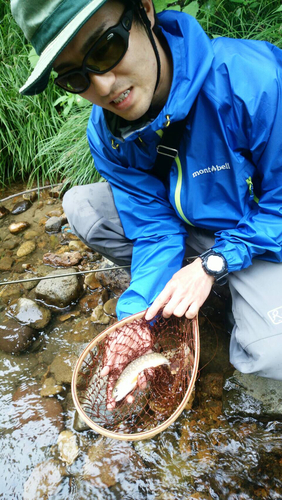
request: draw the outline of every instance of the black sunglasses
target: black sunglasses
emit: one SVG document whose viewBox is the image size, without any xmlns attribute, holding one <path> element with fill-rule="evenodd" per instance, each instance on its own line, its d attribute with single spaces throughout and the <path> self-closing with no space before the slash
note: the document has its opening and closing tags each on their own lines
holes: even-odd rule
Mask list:
<svg viewBox="0 0 282 500">
<path fill-rule="evenodd" d="M 126 8 L 118 24 L 108 29 L 95 43 L 86 54 L 80 68 L 71 70 L 57 77 L 54 81 L 54 83 L 69 92 L 76 94 L 85 92 L 90 86 L 91 82 L 88 73 L 103 74 L 114 68 L 121 60 L 124 56 L 128 48 L 128 40 L 133 18 L 133 8 Z"/>
</svg>

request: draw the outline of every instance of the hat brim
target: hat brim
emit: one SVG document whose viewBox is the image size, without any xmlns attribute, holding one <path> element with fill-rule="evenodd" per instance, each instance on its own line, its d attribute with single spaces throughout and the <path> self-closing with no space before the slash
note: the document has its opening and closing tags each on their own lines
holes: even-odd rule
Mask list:
<svg viewBox="0 0 282 500">
<path fill-rule="evenodd" d="M 58 56 L 89 18 L 104 4 L 106 0 L 92 0 L 87 6 L 83 8 L 57 36 L 44 50 L 40 56 L 38 61 L 34 69 L 25 84 L 20 88 L 19 92 L 23 95 L 33 95 L 41 93 L 47 86 L 53 63 Z"/>
</svg>

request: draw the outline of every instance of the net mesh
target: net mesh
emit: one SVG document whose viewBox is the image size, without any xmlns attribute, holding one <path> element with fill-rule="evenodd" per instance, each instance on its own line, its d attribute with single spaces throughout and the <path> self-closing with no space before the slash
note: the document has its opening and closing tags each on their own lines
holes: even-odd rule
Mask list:
<svg viewBox="0 0 282 500">
<path fill-rule="evenodd" d="M 165 320 L 160 313 L 150 325 L 144 318 L 134 320 L 130 323 L 117 328 L 92 348 L 85 358 L 77 375 L 76 388 L 79 405 L 92 422 L 109 431 L 126 434 L 138 433 L 151 430 L 163 423 L 176 411 L 183 399 L 188 389 L 192 375 L 195 371 L 195 329 L 189 319 L 172 316 Z M 110 410 L 107 407 L 107 401 L 112 392 L 112 387 L 128 364 L 148 352 L 154 352 L 159 353 L 166 357 L 170 364 L 148 369 L 143 372 L 146 378 L 146 387 L 141 388 L 137 385 L 131 393 L 135 400 L 130 404 L 124 399 L 116 403 L 115 408 Z M 114 358 L 114 367 L 107 376 L 102 377 L 101 372 L 104 366 L 111 365 Z"/>
</svg>

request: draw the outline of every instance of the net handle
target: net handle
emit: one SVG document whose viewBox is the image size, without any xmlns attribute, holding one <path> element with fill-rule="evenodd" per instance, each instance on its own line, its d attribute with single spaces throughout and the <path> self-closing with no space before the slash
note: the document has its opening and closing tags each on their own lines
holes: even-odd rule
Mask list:
<svg viewBox="0 0 282 500">
<path fill-rule="evenodd" d="M 117 329 L 136 320 L 143 318 L 147 310 L 145 310 L 123 319 L 119 321 L 105 330 L 96 337 L 90 343 L 81 354 L 75 366 L 73 373 L 71 387 L 72 396 L 74 404 L 79 415 L 88 426 L 96 432 L 108 438 L 126 441 L 135 441 L 149 439 L 153 437 L 164 430 L 174 422 L 185 408 L 193 389 L 197 377 L 200 353 L 200 343 L 199 334 L 198 315 L 191 320 L 192 324 L 192 330 L 195 349 L 195 353 L 194 364 L 191 377 L 188 388 L 180 404 L 172 415 L 160 425 L 150 430 L 131 434 L 122 434 L 107 430 L 92 421 L 83 410 L 79 401 L 76 387 L 77 385 L 78 374 L 85 359 L 91 350 L 107 336 Z"/>
</svg>

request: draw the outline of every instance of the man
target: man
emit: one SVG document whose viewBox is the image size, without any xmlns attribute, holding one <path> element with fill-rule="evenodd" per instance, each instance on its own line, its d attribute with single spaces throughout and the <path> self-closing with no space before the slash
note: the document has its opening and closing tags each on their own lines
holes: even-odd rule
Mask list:
<svg viewBox="0 0 282 500">
<path fill-rule="evenodd" d="M 96 168 L 108 182 L 74 188 L 65 195 L 64 207 L 73 229 L 83 241 L 118 264 L 131 263 L 131 284 L 118 301 L 117 314 L 121 318 L 149 307 L 145 317 L 150 321 L 162 306 L 165 318 L 171 315 L 194 317 L 208 296 L 215 280 L 220 284 L 228 280 L 235 323 L 230 342 L 230 361 L 241 371 L 282 380 L 282 292 L 280 284 L 282 276 L 282 165 L 282 123 L 281 84 L 282 54 L 278 48 L 264 42 L 222 39 L 210 41 L 196 21 L 186 14 L 170 11 L 164 12 L 156 18 L 151 0 L 114 1 L 86 0 L 11 0 L 12 12 L 28 38 L 41 56 L 36 68 L 21 90 L 23 94 L 39 93 L 46 87 L 52 66 L 58 74 L 55 82 L 66 90 L 80 94 L 94 104 L 87 133 Z M 161 136 L 165 128 L 186 118 L 186 123 L 176 157 L 165 182 L 152 173 Z M 184 255 L 200 255 L 190 265 L 182 267 Z M 118 352 L 103 369 L 106 376 L 116 363 Z M 143 343 L 149 340 L 146 332 Z"/>
</svg>

